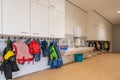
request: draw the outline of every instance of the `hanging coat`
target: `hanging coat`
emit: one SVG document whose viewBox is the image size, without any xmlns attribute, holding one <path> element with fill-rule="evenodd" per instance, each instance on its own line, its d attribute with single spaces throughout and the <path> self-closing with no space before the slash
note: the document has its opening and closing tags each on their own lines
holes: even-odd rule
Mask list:
<svg viewBox="0 0 120 80">
<path fill-rule="evenodd" d="M 4 49 L 3 54 L 3 60 L 2 64 L 0 68 L 1 71 L 3 71 L 6 78 L 7 79 L 12 79 L 12 72 L 19 71 L 18 64 L 17 66 L 16 59 L 16 55 L 13 53 L 12 48 L 13 50 L 12 45 L 12 41 L 8 40 L 7 43 L 7 47 Z"/>
<path fill-rule="evenodd" d="M 47 57 L 49 54 L 49 49 L 48 44 L 46 40 L 45 40 L 41 42 L 41 48 L 43 53 L 43 57 Z"/>
<path fill-rule="evenodd" d="M 18 42 L 13 43 L 13 47 L 16 54 L 16 58 L 19 64 L 25 64 L 23 63 L 27 61 L 29 63 L 31 60 L 32 62 L 34 58 L 33 57 L 29 52 L 29 50 L 28 46 L 25 44 L 26 43 L 21 40 L 16 41 Z"/>
<path fill-rule="evenodd" d="M 49 55 L 49 59 L 48 64 L 49 64 L 51 68 L 58 68 L 62 66 L 63 64 L 63 63 L 60 52 L 58 47 L 57 42 L 52 42 L 49 47 L 50 51 Z"/>
<path fill-rule="evenodd" d="M 39 43 L 35 40 L 34 40 L 30 42 L 28 46 L 29 46 L 29 49 L 30 55 L 31 53 L 34 57 L 34 59 L 37 63 L 40 59 L 40 47 Z"/>
<path fill-rule="evenodd" d="M 12 51 L 8 51 L 7 53 L 6 52 L 4 56 L 3 55 L 4 59 L 3 62 L 1 66 L 1 71 L 4 71 L 4 76 L 5 74 L 6 79 L 12 79 L 12 72 L 20 71 L 19 70 L 18 66 L 16 62 L 16 57 Z M 8 56 L 6 57 L 5 58 L 6 55 Z M 10 54 L 11 53 L 13 54 Z"/>
<path fill-rule="evenodd" d="M 88 41 L 88 47 L 93 47 L 93 43 L 94 44 L 92 41 Z"/>
<path fill-rule="evenodd" d="M 62 66 L 63 65 L 63 61 L 61 55 L 57 42 L 56 41 L 52 44 L 55 46 L 56 51 L 58 55 L 58 60 L 59 66 Z"/>
<path fill-rule="evenodd" d="M 109 52 L 110 46 L 110 45 L 109 41 L 108 41 L 104 42 L 104 44 L 107 52 L 108 50 Z"/>
</svg>

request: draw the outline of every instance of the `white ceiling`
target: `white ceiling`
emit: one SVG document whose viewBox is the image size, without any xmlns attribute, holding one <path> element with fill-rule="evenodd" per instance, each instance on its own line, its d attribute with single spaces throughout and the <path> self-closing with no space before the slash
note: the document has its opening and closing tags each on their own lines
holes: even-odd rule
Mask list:
<svg viewBox="0 0 120 80">
<path fill-rule="evenodd" d="M 96 11 L 107 19 L 113 24 L 120 24 L 120 13 L 118 14 L 117 15 L 116 11 L 120 10 L 120 0 L 68 0 L 71 2 L 75 4 L 81 8 L 87 11 L 91 10 L 92 9 L 96 10 Z"/>
</svg>

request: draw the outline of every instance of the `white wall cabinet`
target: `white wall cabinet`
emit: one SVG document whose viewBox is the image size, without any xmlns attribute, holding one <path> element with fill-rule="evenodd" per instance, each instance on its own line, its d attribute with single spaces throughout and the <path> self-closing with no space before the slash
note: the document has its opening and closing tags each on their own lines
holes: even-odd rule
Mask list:
<svg viewBox="0 0 120 80">
<path fill-rule="evenodd" d="M 3 34 L 14 35 L 30 35 L 30 0 L 3 0 Z"/>
<path fill-rule="evenodd" d="M 10 35 L 21 35 L 34 36 L 47 37 L 60 38 L 64 38 L 65 33 L 64 28 L 65 30 L 65 0 L 3 0 L 3 34 Z"/>
<path fill-rule="evenodd" d="M 111 38 L 112 32 L 111 34 L 112 25 L 105 20 L 100 16 L 94 12 L 93 11 L 91 12 L 88 13 L 88 17 L 87 21 L 88 19 L 87 28 L 87 39 L 90 40 L 95 40 L 106 41 L 110 41 L 113 39 Z"/>
<path fill-rule="evenodd" d="M 87 18 L 87 40 L 94 40 L 94 34 L 95 36 L 94 32 L 93 21 L 92 16 L 94 16 L 90 13 L 88 13 Z"/>
<path fill-rule="evenodd" d="M 31 35 L 34 36 L 48 37 L 57 38 L 64 38 L 65 33 L 64 28 L 65 30 L 65 18 L 64 14 L 66 13 L 64 13 L 65 9 L 64 11 L 65 7 L 65 0 L 31 0 Z"/>
<path fill-rule="evenodd" d="M 0 35 L 2 32 L 2 0 L 0 0 Z"/>
<path fill-rule="evenodd" d="M 64 22 L 65 24 L 64 18 L 64 14 L 61 13 L 52 9 L 49 9 L 49 33 L 50 37 L 57 38 L 64 38 L 65 34 L 64 27 L 65 29 Z"/>
<path fill-rule="evenodd" d="M 48 30 L 48 0 L 31 0 L 31 36 L 38 36 L 45 37 L 49 37 Z"/>
<path fill-rule="evenodd" d="M 65 12 L 64 14 L 65 10 L 65 0 L 49 0 L 49 33 L 50 37 L 57 38 L 64 38 L 65 36 Z"/>
</svg>

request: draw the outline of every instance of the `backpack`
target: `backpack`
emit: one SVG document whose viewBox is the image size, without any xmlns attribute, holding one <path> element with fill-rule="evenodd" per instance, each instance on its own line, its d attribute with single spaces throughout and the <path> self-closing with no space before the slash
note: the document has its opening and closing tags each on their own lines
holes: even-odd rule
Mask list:
<svg viewBox="0 0 120 80">
<path fill-rule="evenodd" d="M 36 54 L 40 54 L 40 47 L 38 42 L 34 40 L 29 43 L 29 48 L 30 54 L 33 54 L 31 55 Z"/>
<path fill-rule="evenodd" d="M 40 59 L 40 47 L 39 43 L 35 40 L 34 40 L 30 42 L 28 46 L 29 46 L 29 50 L 30 54 L 32 54 L 33 55 L 36 62 L 38 62 Z"/>
</svg>

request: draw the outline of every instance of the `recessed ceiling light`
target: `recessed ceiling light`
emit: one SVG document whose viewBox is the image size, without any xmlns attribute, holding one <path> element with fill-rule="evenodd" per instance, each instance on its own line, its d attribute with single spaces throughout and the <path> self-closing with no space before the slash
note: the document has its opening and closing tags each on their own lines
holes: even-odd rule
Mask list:
<svg viewBox="0 0 120 80">
<path fill-rule="evenodd" d="M 116 12 L 119 13 L 120 13 L 120 9 L 119 11 Z"/>
</svg>

